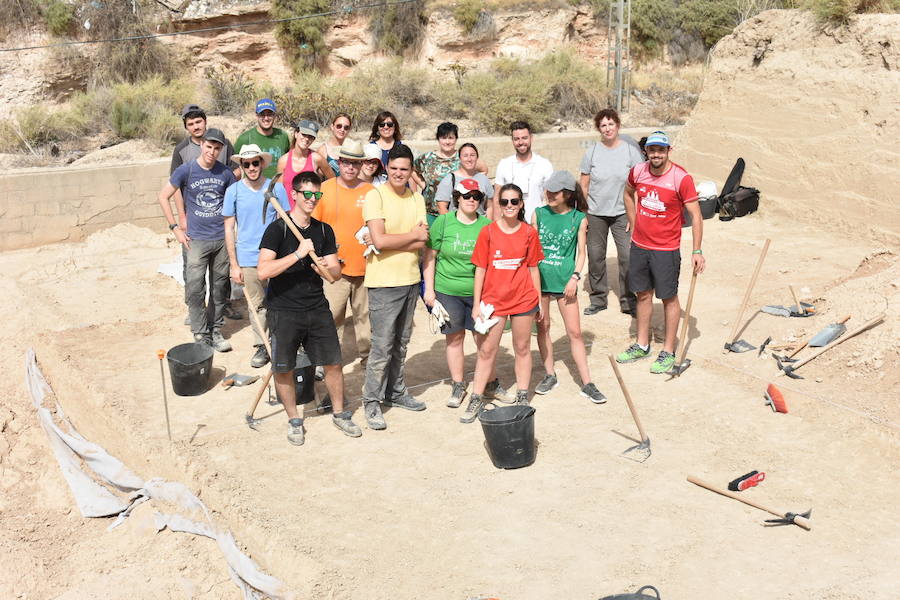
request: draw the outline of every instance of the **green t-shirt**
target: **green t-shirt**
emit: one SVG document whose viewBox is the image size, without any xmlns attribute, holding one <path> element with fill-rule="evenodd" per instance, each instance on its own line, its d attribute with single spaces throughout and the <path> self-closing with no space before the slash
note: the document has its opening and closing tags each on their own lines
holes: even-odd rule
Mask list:
<svg viewBox="0 0 900 600">
<path fill-rule="evenodd" d="M 256 144 L 262 152 L 266 152 L 272 154 L 272 163 L 263 172 L 265 178 L 272 178 L 277 173 L 277 163 L 280 157 L 289 151 L 290 147 L 290 139 L 288 133 L 281 129 L 277 128 L 273 128 L 272 134 L 268 136 L 262 135 L 255 127 L 242 133 L 237 139 L 234 145 L 235 154 L 239 153 L 244 145 L 249 144 Z"/>
<path fill-rule="evenodd" d="M 535 210 L 540 241 L 544 252 L 544 259 L 538 264 L 541 280 L 541 292 L 559 294 L 563 292 L 574 271 L 579 227 L 586 214 L 574 209 L 561 214 L 555 212 L 548 206 L 541 206 Z"/>
<path fill-rule="evenodd" d="M 473 224 L 463 224 L 456 217 L 457 211 L 438 216 L 430 229 L 429 247 L 437 252 L 435 279 L 435 290 L 447 295 L 467 297 L 474 295 L 474 279 L 475 267 L 471 259 L 478 236 L 482 228 L 490 224 L 490 220 L 480 214 Z"/>
</svg>

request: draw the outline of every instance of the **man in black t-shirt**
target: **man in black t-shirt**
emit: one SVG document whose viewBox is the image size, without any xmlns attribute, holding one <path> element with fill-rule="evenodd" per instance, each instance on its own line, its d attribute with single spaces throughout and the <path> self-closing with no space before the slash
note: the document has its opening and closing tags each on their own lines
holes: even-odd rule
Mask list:
<svg viewBox="0 0 900 600">
<path fill-rule="evenodd" d="M 271 338 L 272 361 L 276 390 L 289 418 L 288 441 L 301 446 L 304 441 L 303 418 L 298 414 L 293 373 L 298 349 L 302 345 L 313 364 L 324 365 L 325 383 L 333 404 L 333 424 L 348 436 L 359 437 L 363 433 L 351 418 L 352 412 L 344 409 L 342 362 L 341 349 L 329 305 L 324 295 L 320 273 L 327 270 L 335 280 L 341 278 L 341 267 L 338 261 L 335 236 L 331 226 L 315 219 L 311 215 L 321 197 L 321 179 L 316 172 L 302 172 L 295 177 L 291 193 L 295 204 L 288 216 L 305 239 L 299 242 L 283 220 L 276 220 L 267 227 L 261 240 L 257 274 L 259 278 L 269 280 L 265 303 Z M 311 250 L 318 256 L 318 261 L 312 261 Z"/>
</svg>

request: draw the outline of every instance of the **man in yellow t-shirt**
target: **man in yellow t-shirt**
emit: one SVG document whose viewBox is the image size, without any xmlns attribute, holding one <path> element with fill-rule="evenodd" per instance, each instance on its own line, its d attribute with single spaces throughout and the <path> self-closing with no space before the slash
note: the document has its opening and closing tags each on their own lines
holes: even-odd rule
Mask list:
<svg viewBox="0 0 900 600">
<path fill-rule="evenodd" d="M 351 305 L 357 350 L 362 364 L 366 364 L 370 350 L 370 329 L 367 290 L 364 284 L 364 277 L 366 273 L 366 259 L 363 254 L 365 247 L 359 243 L 355 237 L 356 232 L 366 224 L 363 218 L 363 207 L 367 193 L 375 189 L 372 185 L 359 179 L 360 168 L 365 157 L 363 146 L 359 141 L 347 139 L 339 150 L 340 175 L 324 182 L 321 188 L 323 195 L 311 216 L 332 226 L 338 246 L 338 255 L 342 268 L 342 277 L 334 283 L 324 285 L 324 292 L 341 339 L 346 316 L 347 304 Z"/>
<path fill-rule="evenodd" d="M 419 253 L 428 239 L 424 200 L 420 194 L 410 191 L 407 185 L 412 174 L 413 156 L 408 146 L 396 145 L 388 154 L 387 169 L 388 181 L 367 193 L 362 214 L 370 231 L 371 242 L 379 252 L 368 254 L 364 284 L 368 291 L 371 345 L 363 390 L 364 411 L 369 427 L 375 431 L 387 428 L 379 402 L 413 411 L 425 410 L 426 404 L 410 396 L 404 377 L 405 360 L 421 278 L 419 267 Z"/>
</svg>

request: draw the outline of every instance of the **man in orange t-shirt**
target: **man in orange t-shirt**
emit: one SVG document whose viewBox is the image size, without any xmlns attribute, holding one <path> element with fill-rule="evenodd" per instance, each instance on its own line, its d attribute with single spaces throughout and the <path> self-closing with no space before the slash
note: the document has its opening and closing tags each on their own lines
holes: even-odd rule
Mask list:
<svg viewBox="0 0 900 600">
<path fill-rule="evenodd" d="M 355 237 L 356 232 L 365 225 L 362 212 L 366 194 L 374 189 L 372 185 L 359 179 L 360 169 L 365 156 L 361 142 L 349 139 L 340 147 L 338 160 L 340 168 L 340 175 L 324 182 L 321 187 L 322 197 L 312 214 L 313 217 L 331 226 L 334 230 L 338 249 L 338 257 L 342 267 L 342 277 L 334 283 L 325 285 L 324 290 L 340 338 L 342 340 L 347 304 L 351 305 L 357 350 L 362 364 L 366 365 L 371 345 L 367 290 L 364 284 L 366 260 L 363 254 L 366 247 L 360 244 Z"/>
</svg>

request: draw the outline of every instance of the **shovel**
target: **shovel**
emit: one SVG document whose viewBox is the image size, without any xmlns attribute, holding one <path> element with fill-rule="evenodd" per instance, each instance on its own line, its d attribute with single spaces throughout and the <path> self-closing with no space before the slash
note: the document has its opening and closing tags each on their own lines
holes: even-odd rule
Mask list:
<svg viewBox="0 0 900 600">
<path fill-rule="evenodd" d="M 769 247 L 771 240 L 767 238 L 745 294 L 739 311 L 733 327 L 728 339 L 724 346 L 724 353 L 729 351 L 737 353 L 746 352 L 757 348 L 744 340 L 735 340 L 740 325 L 752 291 L 757 279 Z"/>
<path fill-rule="evenodd" d="M 868 322 L 844 336 L 836 340 L 804 359 L 794 364 L 786 365 L 779 360 L 777 362 L 781 371 L 778 375 L 786 375 L 794 379 L 803 379 L 803 377 L 793 372 L 832 348 L 851 338 L 881 322 L 885 317 L 885 312 Z"/>
<path fill-rule="evenodd" d="M 846 331 L 845 323 L 851 318 L 851 315 L 847 315 L 838 321 L 827 326 L 789 354 L 784 356 L 773 354 L 773 357 L 784 363 L 789 363 L 796 362 L 795 356 L 801 351 L 808 346 L 819 347 L 824 346 L 836 339 Z M 816 344 L 811 343 L 816 340 Z"/>
<path fill-rule="evenodd" d="M 680 345 L 676 357 L 676 361 L 667 373 L 673 377 L 678 377 L 691 365 L 691 361 L 685 358 L 685 354 L 690 315 L 697 277 L 697 273 L 695 271 L 692 275 L 691 284 L 680 336 Z"/>
<path fill-rule="evenodd" d="M 612 355 L 607 355 L 611 364 L 630 411 L 640 434 L 641 438 L 640 443 L 625 450 L 621 456 L 642 463 L 646 461 L 651 455 L 650 441 L 643 428 L 633 402 L 622 377 L 615 360 Z"/>
</svg>

